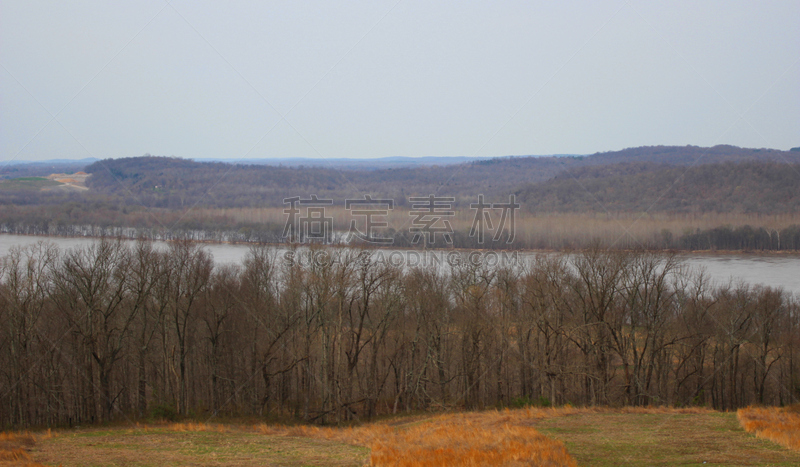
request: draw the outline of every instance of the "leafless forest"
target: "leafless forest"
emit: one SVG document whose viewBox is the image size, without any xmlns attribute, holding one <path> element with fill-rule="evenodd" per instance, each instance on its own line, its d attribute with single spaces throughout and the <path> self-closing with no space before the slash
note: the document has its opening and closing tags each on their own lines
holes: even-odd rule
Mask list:
<svg viewBox="0 0 800 467">
<path fill-rule="evenodd" d="M 212 257 L 194 242 L 174 242 L 163 252 L 144 240 L 132 245 L 103 239 L 88 247 L 62 251 L 47 243 L 14 250 L 3 260 L 0 301 L 0 423 L 4 427 L 77 424 L 148 417 L 251 415 L 291 418 L 328 424 L 404 411 L 541 404 L 710 406 L 716 409 L 732 409 L 755 403 L 782 405 L 797 402 L 800 391 L 800 305 L 781 290 L 736 284 L 715 288 L 700 272 L 687 270 L 676 257 L 664 252 L 613 252 L 594 247 L 578 254 L 540 256 L 528 264 L 500 267 L 465 261 L 439 267 L 405 268 L 377 260 L 367 249 L 309 247 L 290 251 L 254 246 L 240 266 L 215 266 Z"/>
</svg>

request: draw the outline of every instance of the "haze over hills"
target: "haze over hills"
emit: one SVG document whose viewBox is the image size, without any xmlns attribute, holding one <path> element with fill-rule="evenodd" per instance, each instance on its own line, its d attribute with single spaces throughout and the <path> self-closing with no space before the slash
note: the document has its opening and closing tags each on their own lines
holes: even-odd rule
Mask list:
<svg viewBox="0 0 800 467">
<path fill-rule="evenodd" d="M 12 160 L 0 164 L 0 180 L 24 177 L 43 177 L 53 173 L 71 173 L 83 170 L 88 165 L 97 161 L 94 157 L 76 160 L 64 159 L 55 159 L 44 161 L 31 162 Z"/>
<path fill-rule="evenodd" d="M 329 199 L 341 209 L 347 199 L 392 199 L 400 226 L 407 222 L 412 197 L 450 197 L 466 233 L 470 228 L 470 208 L 482 194 L 488 202 L 506 202 L 513 193 L 526 216 L 556 215 L 553 225 L 566 222 L 562 216 L 590 216 L 571 220 L 570 226 L 533 235 L 525 245 L 548 248 L 581 245 L 597 234 L 583 234 L 596 216 L 656 214 L 703 216 L 701 225 L 694 216 L 669 227 L 675 235 L 653 240 L 663 246 L 682 247 L 677 235 L 702 228 L 708 229 L 768 222 L 762 215 L 782 215 L 781 221 L 768 221 L 770 231 L 780 231 L 780 249 L 800 242 L 800 231 L 794 227 L 800 207 L 800 152 L 718 146 L 712 148 L 655 146 L 581 156 L 528 156 L 473 160 L 447 165 L 433 164 L 438 158 L 372 160 L 376 166 L 353 160 L 339 160 L 340 168 L 193 161 L 188 159 L 148 156 L 95 161 L 82 169 L 91 175 L 84 181 L 88 190 L 59 190 L 32 176 L 35 166 L 7 167 L 6 176 L 16 172 L 15 180 L 0 181 L 0 214 L 5 223 L 0 227 L 8 232 L 50 232 L 75 226 L 107 226 L 223 232 L 234 231 L 245 237 L 280 241 L 286 199 L 291 197 Z M 384 167 L 379 164 L 421 162 L 425 165 Z M 645 234 L 660 233 L 665 227 L 655 222 Z M 772 245 L 768 232 L 765 238 L 745 245 Z M 725 231 L 725 248 L 738 248 Z M 541 221 L 533 219 L 527 229 L 542 228 Z M 694 245 L 716 244 L 704 238 Z M 743 231 L 746 238 L 754 238 L 750 231 Z M 565 235 L 579 236 L 571 241 Z"/>
<path fill-rule="evenodd" d="M 800 162 L 800 148 L 793 148 L 790 152 L 773 149 L 751 149 L 725 145 L 720 145 L 709 148 L 690 146 L 649 146 L 625 149 L 617 151 L 600 152 L 589 155 L 574 154 L 524 155 L 492 157 L 440 156 L 364 158 L 258 158 L 246 159 L 198 158 L 180 159 L 203 163 L 217 163 L 239 165 L 258 165 L 292 167 L 306 167 L 327 169 L 370 170 L 460 165 L 485 161 L 496 163 L 503 161 L 514 167 L 533 164 L 542 167 L 557 161 L 577 158 L 587 165 L 602 165 L 626 162 L 647 162 L 676 165 L 694 165 L 728 161 L 735 162 L 750 160 L 771 160 L 779 162 Z M 73 167 L 82 168 L 100 160 L 95 157 L 79 159 L 53 159 L 37 161 L 13 160 L 0 164 L 0 178 L 11 178 L 21 172 L 47 172 L 50 168 Z M 147 154 L 140 157 L 166 157 Z M 122 159 L 140 159 L 135 157 Z M 109 161 L 115 159 L 103 159 Z"/>
<path fill-rule="evenodd" d="M 202 162 L 174 158 L 148 157 L 104 160 L 90 165 L 85 170 L 93 175 L 87 185 L 97 194 L 123 197 L 133 194 L 147 206 L 179 208 L 188 202 L 217 207 L 281 206 L 285 197 L 315 194 L 339 200 L 365 194 L 402 199 L 412 196 L 426 196 L 432 193 L 442 196 L 454 196 L 459 201 L 472 201 L 480 194 L 491 196 L 507 196 L 512 193 L 524 193 L 527 200 L 543 196 L 542 191 L 573 185 L 571 178 L 631 177 L 643 172 L 663 174 L 657 177 L 666 181 L 681 175 L 681 170 L 669 169 L 674 166 L 727 164 L 720 173 L 736 172 L 731 165 L 746 162 L 771 164 L 769 170 L 776 171 L 775 164 L 800 164 L 800 153 L 774 150 L 745 149 L 728 146 L 717 146 L 712 148 L 656 146 L 629 149 L 586 156 L 508 157 L 473 161 L 450 165 L 434 165 L 422 167 L 368 168 L 355 166 L 345 169 L 335 169 L 324 167 L 298 167 Z M 637 191 L 647 189 L 637 183 L 627 185 L 631 190 L 624 195 L 644 199 L 644 194 Z M 528 186 L 549 180 L 553 181 L 532 191 Z M 705 169 L 706 177 L 714 177 L 715 169 Z M 552 203 L 552 209 L 576 209 Z M 723 185 L 731 180 L 721 178 L 718 183 Z M 619 208 L 628 209 L 633 207 L 623 203 Z"/>
<path fill-rule="evenodd" d="M 304 164 L 310 159 L 295 159 L 293 165 L 270 165 L 281 160 L 243 161 L 239 163 L 193 161 L 188 159 L 148 156 L 93 161 L 84 168 L 92 176 L 87 180 L 88 196 L 117 203 L 176 209 L 189 205 L 219 208 L 281 206 L 285 197 L 317 195 L 338 200 L 366 195 L 392 197 L 401 207 L 409 196 L 454 196 L 457 203 L 473 202 L 479 194 L 500 198 L 517 192 L 532 211 L 592 211 L 592 204 L 577 199 L 588 192 L 607 200 L 613 208 L 625 211 L 642 209 L 638 203 L 656 199 L 655 191 L 666 189 L 686 171 L 675 166 L 693 166 L 677 186 L 682 202 L 663 205 L 663 209 L 692 210 L 753 211 L 753 199 L 764 199 L 764 193 L 774 193 L 768 174 L 782 174 L 781 164 L 800 164 L 800 152 L 769 149 L 749 149 L 723 145 L 709 148 L 690 146 L 657 146 L 633 148 L 584 156 L 522 156 L 487 159 L 434 157 L 369 159 L 339 159 L 325 162 L 339 167 Z M 41 176 L 50 170 L 70 173 L 65 168 L 79 170 L 83 167 L 38 164 L 5 167 L 3 175 L 7 178 Z M 708 193 L 720 194 L 743 184 L 748 187 L 746 196 L 718 200 Z M 54 195 L 29 193 L 25 195 L 26 204 L 62 202 Z M 787 203 L 755 203 L 763 209 L 790 209 L 791 200 Z M 795 170 L 788 170 L 779 182 L 785 185 L 794 183 Z M 785 193 L 790 200 L 795 194 L 790 191 Z M 16 195 L 17 203 L 24 200 Z"/>
<path fill-rule="evenodd" d="M 0 167 L 4 168 L 10 166 L 30 165 L 37 166 L 59 164 L 80 164 L 87 165 L 97 161 L 99 159 L 92 157 L 88 158 L 78 159 L 50 159 L 38 161 L 32 161 L 21 159 L 15 159 L 0 162 Z"/>
<path fill-rule="evenodd" d="M 487 159 L 484 157 L 438 156 L 424 156 L 422 157 L 392 157 L 359 159 L 353 158 L 270 158 L 237 160 L 208 158 L 194 158 L 195 162 L 214 162 L 239 164 L 296 167 L 310 167 L 340 169 L 371 170 L 402 167 L 441 166 L 459 164 Z"/>
<path fill-rule="evenodd" d="M 223 163 L 227 164 L 325 168 L 332 169 L 373 170 L 390 168 L 444 166 L 494 159 L 486 157 L 446 156 L 433 156 L 405 157 L 396 157 L 370 158 L 309 158 L 301 157 L 232 159 L 228 158 L 189 158 L 185 160 L 203 163 Z M 45 172 L 52 166 L 64 167 L 65 166 L 82 168 L 100 160 L 96 158 L 85 158 L 83 159 L 51 159 L 39 161 L 13 160 L 0 164 L 0 177 L 6 178 L 21 170 Z M 503 156 L 495 159 L 529 157 L 573 157 L 582 155 L 570 154 Z M 166 157 L 147 154 L 141 157 Z"/>
<path fill-rule="evenodd" d="M 711 147 L 688 146 L 648 146 L 598 153 L 588 156 L 592 164 L 598 165 L 622 162 L 649 162 L 674 165 L 693 165 L 723 162 L 737 162 L 757 160 L 762 161 L 773 161 L 791 163 L 800 163 L 800 152 L 793 150 L 787 151 L 765 148 L 744 148 L 728 145 L 719 145 Z"/>
</svg>

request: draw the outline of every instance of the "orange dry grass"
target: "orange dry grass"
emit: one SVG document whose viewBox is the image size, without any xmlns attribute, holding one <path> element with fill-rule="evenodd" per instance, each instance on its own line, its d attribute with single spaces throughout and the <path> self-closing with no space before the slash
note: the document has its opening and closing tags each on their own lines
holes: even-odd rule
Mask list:
<svg viewBox="0 0 800 467">
<path fill-rule="evenodd" d="M 428 423 L 396 433 L 372 443 L 371 461 L 373 465 L 422 466 L 458 465 L 467 466 L 500 465 L 578 465 L 570 456 L 562 443 L 546 437 L 531 427 L 517 426 L 506 423 L 493 427 L 486 427 L 467 422 L 453 420 Z"/>
<path fill-rule="evenodd" d="M 530 407 L 525 409 L 448 414 L 402 422 L 394 421 L 364 425 L 353 428 L 324 428 L 309 426 L 283 427 L 262 424 L 255 427 L 256 431 L 266 434 L 305 437 L 319 437 L 371 448 L 371 465 L 408 466 L 472 465 L 577 465 L 562 443 L 551 439 L 541 434 L 531 426 L 535 421 L 547 418 L 592 413 L 678 414 L 696 414 L 713 412 L 705 408 L 629 407 L 616 409 L 599 407 L 581 408 L 566 406 L 561 408 L 536 408 Z"/>
<path fill-rule="evenodd" d="M 31 462 L 32 459 L 28 451 L 36 444 L 37 438 L 29 432 L 0 432 L 0 466 L 11 465 L 21 465 L 29 467 L 45 467 L 40 464 Z M 49 429 L 46 433 L 39 435 L 38 439 L 47 439 L 53 436 Z"/>
<path fill-rule="evenodd" d="M 0 461 L 12 461 L 31 460 L 30 456 L 25 450 L 21 449 L 12 449 L 8 450 L 4 449 L 0 451 Z"/>
<path fill-rule="evenodd" d="M 554 409 L 530 409 L 495 411 L 441 415 L 422 420 L 418 419 L 394 426 L 389 423 L 376 423 L 353 428 L 324 428 L 304 426 L 282 428 L 260 425 L 255 429 L 265 434 L 324 438 L 371 448 L 371 465 L 392 466 L 431 466 L 454 465 L 474 466 L 497 465 L 546 465 L 573 466 L 577 465 L 562 443 L 546 437 L 530 426 L 532 420 L 571 413 L 576 409 Z"/>
<path fill-rule="evenodd" d="M 737 416 L 742 427 L 749 433 L 753 433 L 758 437 L 767 439 L 793 450 L 800 450 L 800 412 L 791 409 L 771 407 L 769 408 L 749 407 L 737 410 Z"/>
<path fill-rule="evenodd" d="M 168 429 L 171 431 L 182 432 L 202 432 L 211 431 L 221 433 L 227 432 L 225 426 L 217 424 L 197 423 L 189 423 L 173 423 L 168 425 Z"/>
</svg>

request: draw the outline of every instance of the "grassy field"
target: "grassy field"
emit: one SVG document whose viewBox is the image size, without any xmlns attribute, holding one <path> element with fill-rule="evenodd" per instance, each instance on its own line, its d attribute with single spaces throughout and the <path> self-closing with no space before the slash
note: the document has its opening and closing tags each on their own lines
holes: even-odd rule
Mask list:
<svg viewBox="0 0 800 467">
<path fill-rule="evenodd" d="M 25 177 L 6 180 L 0 182 L 0 190 L 16 191 L 23 190 L 33 190 L 37 191 L 47 187 L 53 187 L 61 185 L 61 183 L 41 177 Z"/>
<path fill-rule="evenodd" d="M 797 426 L 782 413 L 776 414 L 764 409 L 742 413 L 722 413 L 697 409 L 545 409 L 523 409 L 406 417 L 346 428 L 293 427 L 259 424 L 158 424 L 111 428 L 86 428 L 34 434 L 0 434 L 0 465 L 61 465 L 65 466 L 120 465 L 153 466 L 190 465 L 381 465 L 404 466 L 446 465 L 539 465 L 545 466 L 690 465 L 759 465 L 800 466 L 800 452 L 772 442 L 763 433 L 773 429 L 796 437 Z M 754 432 L 762 430 L 758 437 L 746 432 L 741 425 Z"/>
<path fill-rule="evenodd" d="M 637 465 L 660 466 L 686 465 L 773 466 L 800 466 L 800 452 L 792 451 L 767 440 L 757 438 L 745 432 L 740 425 L 736 413 L 723 413 L 710 411 L 686 412 L 675 410 L 633 410 L 627 413 L 607 410 L 582 411 L 575 414 L 550 418 L 537 424 L 537 428 L 545 435 L 565 442 L 568 450 L 580 465 L 599 466 Z"/>
<path fill-rule="evenodd" d="M 9 448 L 4 456 L 0 455 L 0 466 L 12 465 L 81 466 L 233 466 L 259 465 L 284 466 L 322 465 L 329 466 L 362 466 L 369 460 L 369 448 L 351 445 L 325 439 L 279 435 L 266 435 L 254 430 L 245 430 L 238 427 L 224 427 L 213 425 L 205 425 L 199 429 L 187 429 L 170 426 L 142 426 L 134 428 L 63 430 L 43 439 L 24 443 L 26 454 Z"/>
<path fill-rule="evenodd" d="M 369 448 L 348 445 L 323 439 L 265 435 L 237 430 L 217 431 L 175 431 L 167 429 L 142 430 L 84 431 L 58 436 L 40 444 L 33 457 L 36 461 L 47 465 L 88 466 L 134 465 L 139 466 L 183 466 L 196 465 L 219 466 L 271 465 L 279 466 L 317 465 L 340 466 L 359 466 L 365 463 L 369 455 Z"/>
</svg>

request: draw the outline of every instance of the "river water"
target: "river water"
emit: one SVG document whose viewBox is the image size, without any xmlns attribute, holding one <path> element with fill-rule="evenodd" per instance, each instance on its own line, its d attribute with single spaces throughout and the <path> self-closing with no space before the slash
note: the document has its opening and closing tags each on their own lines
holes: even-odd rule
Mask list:
<svg viewBox="0 0 800 467">
<path fill-rule="evenodd" d="M 800 297 L 800 255 L 746 254 L 689 254 L 681 255 L 688 266 L 696 268 L 704 268 L 710 278 L 718 284 L 741 281 L 752 284 L 760 284 L 779 287 Z M 11 247 L 29 245 L 44 240 L 54 243 L 62 249 L 66 249 L 91 244 L 95 239 L 85 238 L 42 237 L 0 234 L 0 257 L 5 256 Z M 203 245 L 213 256 L 216 263 L 225 264 L 237 263 L 241 261 L 249 249 L 249 245 L 215 244 Z M 391 253 L 395 255 L 407 255 L 415 253 L 401 252 Z M 520 253 L 520 257 L 524 258 L 536 253 Z"/>
</svg>

